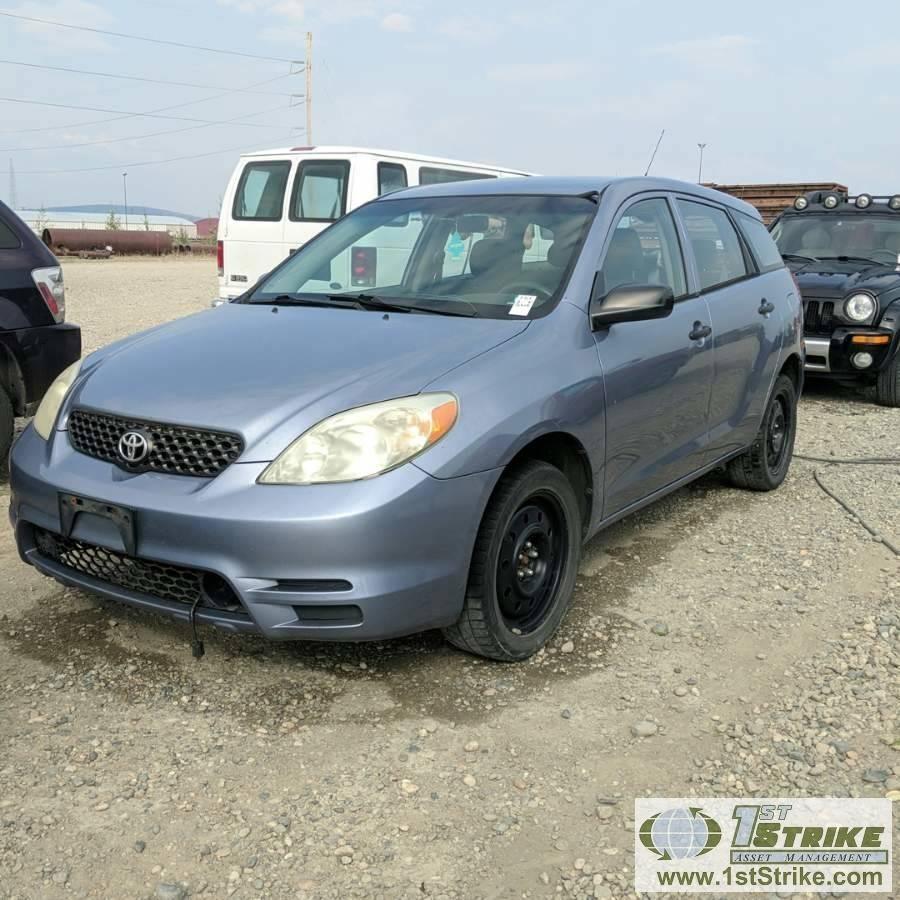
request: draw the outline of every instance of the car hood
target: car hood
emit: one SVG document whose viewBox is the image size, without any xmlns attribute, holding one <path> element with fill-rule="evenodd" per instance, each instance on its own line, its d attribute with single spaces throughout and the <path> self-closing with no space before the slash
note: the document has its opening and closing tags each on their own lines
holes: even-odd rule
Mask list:
<svg viewBox="0 0 900 900">
<path fill-rule="evenodd" d="M 900 272 L 889 266 L 873 266 L 860 270 L 853 269 L 852 264 L 822 261 L 814 264 L 809 264 L 798 269 L 794 269 L 802 294 L 823 299 L 840 299 L 855 291 L 865 291 L 878 295 L 886 291 L 900 286 Z"/>
<path fill-rule="evenodd" d="M 323 418 L 343 410 L 388 399 L 416 394 L 439 376 L 521 333 L 530 323 L 507 320 L 303 307 L 273 307 L 266 305 L 227 304 L 139 334 L 96 353 L 85 361 L 84 376 L 73 393 L 71 404 L 123 416 L 235 432 L 243 436 L 246 448 L 242 461 L 270 461 L 291 441 Z"/>
</svg>

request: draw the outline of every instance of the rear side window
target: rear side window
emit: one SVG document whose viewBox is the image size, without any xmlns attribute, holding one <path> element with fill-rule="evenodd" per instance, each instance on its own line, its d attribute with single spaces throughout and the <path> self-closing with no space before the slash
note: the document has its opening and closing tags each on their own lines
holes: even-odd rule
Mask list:
<svg viewBox="0 0 900 900">
<path fill-rule="evenodd" d="M 291 163 L 286 161 L 249 162 L 243 170 L 235 197 L 232 213 L 234 220 L 280 221 L 282 217 L 283 201 Z"/>
<path fill-rule="evenodd" d="M 0 217 L 0 250 L 17 249 L 22 245 L 17 235 L 7 223 Z"/>
<path fill-rule="evenodd" d="M 401 164 L 394 163 L 378 162 L 378 196 L 398 190 L 408 187 L 407 172 L 405 166 Z"/>
<path fill-rule="evenodd" d="M 496 178 L 497 176 L 489 174 L 437 168 L 433 167 L 421 167 L 419 173 L 419 181 L 420 185 L 427 185 L 449 183 L 460 181 L 492 179 Z"/>
<path fill-rule="evenodd" d="M 708 290 L 745 277 L 749 272 L 738 235 L 727 214 L 719 208 L 703 204 L 679 199 L 678 203 L 697 265 L 702 290 Z"/>
<path fill-rule="evenodd" d="M 761 272 L 768 272 L 785 266 L 777 246 L 762 221 L 739 212 L 736 217 L 739 227 L 750 247 Z"/>
<path fill-rule="evenodd" d="M 291 200 L 290 217 L 292 221 L 311 221 L 328 222 L 338 220 L 346 211 L 347 189 L 351 164 L 345 160 L 306 160 L 300 164 L 294 183 Z"/>
</svg>

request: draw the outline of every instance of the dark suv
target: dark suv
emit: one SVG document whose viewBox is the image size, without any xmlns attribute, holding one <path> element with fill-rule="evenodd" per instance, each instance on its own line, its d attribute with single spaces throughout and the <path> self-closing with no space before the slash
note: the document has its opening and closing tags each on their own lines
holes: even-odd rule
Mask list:
<svg viewBox="0 0 900 900">
<path fill-rule="evenodd" d="M 65 298 L 62 271 L 56 258 L 13 211 L 0 201 L 0 466 L 4 466 L 13 435 L 15 416 L 32 415 L 44 393 L 60 372 L 79 358 L 81 351 L 81 332 L 79 327 L 65 323 Z"/>
<path fill-rule="evenodd" d="M 814 192 L 797 198 L 792 207 L 784 211 L 772 225 L 772 236 L 799 283 L 804 307 L 804 335 L 807 374 L 875 386 L 877 402 L 889 406 L 900 407 L 900 195 L 879 197 L 863 194 L 853 197 L 833 192 Z"/>
</svg>

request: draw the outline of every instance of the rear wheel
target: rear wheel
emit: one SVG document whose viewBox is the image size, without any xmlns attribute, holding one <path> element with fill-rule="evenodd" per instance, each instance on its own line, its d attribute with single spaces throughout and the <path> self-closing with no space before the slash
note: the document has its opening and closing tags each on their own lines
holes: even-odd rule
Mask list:
<svg viewBox="0 0 900 900">
<path fill-rule="evenodd" d="M 0 383 L 0 476 L 5 477 L 8 470 L 8 456 L 14 435 L 15 415 L 11 398 L 4 386 Z"/>
<path fill-rule="evenodd" d="M 768 491 L 776 489 L 784 480 L 791 463 L 796 432 L 797 394 L 793 380 L 784 374 L 777 379 L 758 433 L 752 445 L 744 454 L 728 462 L 728 474 L 733 484 L 738 487 L 758 491 Z"/>
<path fill-rule="evenodd" d="M 509 661 L 522 660 L 534 654 L 556 631 L 571 601 L 580 556 L 581 524 L 578 502 L 571 484 L 561 471 L 546 462 L 530 461 L 504 476 L 490 501 L 479 530 L 471 564 L 464 607 L 458 622 L 444 631 L 445 637 L 458 648 L 497 660 Z"/>
<path fill-rule="evenodd" d="M 900 407 L 900 351 L 899 349 L 892 362 L 879 372 L 876 384 L 876 399 L 879 404 L 891 407 Z"/>
</svg>

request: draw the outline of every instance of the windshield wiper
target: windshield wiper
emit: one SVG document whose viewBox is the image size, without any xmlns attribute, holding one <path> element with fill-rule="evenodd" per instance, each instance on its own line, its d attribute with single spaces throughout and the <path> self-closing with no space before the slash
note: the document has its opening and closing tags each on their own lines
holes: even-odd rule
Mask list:
<svg viewBox="0 0 900 900">
<path fill-rule="evenodd" d="M 441 308 L 414 303 L 400 302 L 405 298 L 386 297 L 362 292 L 358 294 L 345 293 L 328 295 L 329 300 L 357 304 L 365 309 L 385 311 L 408 312 L 413 311 L 441 315 L 471 317 L 477 317 L 478 313 L 475 307 L 467 301 L 440 296 L 417 295 L 416 299 L 439 301 L 443 303 L 460 304 L 462 309 L 450 309 L 445 306 Z"/>
<path fill-rule="evenodd" d="M 864 256 L 846 255 L 841 255 L 837 256 L 823 256 L 818 259 L 823 260 L 846 262 L 863 262 L 870 265 L 883 266 L 886 264 L 884 263 Z"/>
<path fill-rule="evenodd" d="M 262 298 L 258 300 L 250 300 L 249 302 L 256 305 L 285 306 L 308 306 L 328 308 L 346 308 L 344 304 L 335 303 L 327 299 L 304 296 L 293 294 L 282 294 L 269 298 Z"/>
<path fill-rule="evenodd" d="M 785 260 L 798 260 L 808 263 L 820 261 L 817 257 L 793 253 L 782 252 L 781 255 Z"/>
</svg>

